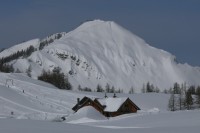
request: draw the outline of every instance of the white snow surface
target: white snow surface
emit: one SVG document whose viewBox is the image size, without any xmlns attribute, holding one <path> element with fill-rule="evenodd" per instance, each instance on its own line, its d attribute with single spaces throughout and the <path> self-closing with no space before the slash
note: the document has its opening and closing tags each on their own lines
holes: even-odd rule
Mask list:
<svg viewBox="0 0 200 133">
<path fill-rule="evenodd" d="M 116 112 L 120 107 L 127 99 L 128 98 L 115 98 L 110 97 L 106 98 L 96 99 L 102 104 L 100 105 L 105 105 L 106 106 L 104 110 L 105 111 L 112 112 Z"/>
<path fill-rule="evenodd" d="M 13 47 L 6 49 L 1 52 L 0 53 L 0 58 L 6 57 L 11 55 L 17 52 L 17 51 L 26 50 L 28 47 L 33 46 L 34 48 L 38 48 L 39 46 L 39 41 L 41 40 L 37 39 L 32 39 L 34 40 L 30 40 L 19 44 L 13 46 Z"/>
<path fill-rule="evenodd" d="M 167 106 L 170 95 L 168 94 L 157 94 L 153 93 L 139 94 L 117 94 L 117 97 L 121 98 L 128 97 L 137 105 L 142 109 L 137 113 L 127 114 L 111 118 L 106 118 L 93 108 L 89 106 L 81 109 L 75 114 L 71 109 L 76 103 L 76 98 L 81 98 L 85 96 L 93 98 L 100 98 L 104 96 L 104 93 L 90 92 L 81 92 L 60 90 L 49 84 L 29 78 L 24 74 L 10 74 L 0 73 L 0 132 L 3 133 L 42 133 L 66 133 L 91 132 L 102 133 L 102 132 L 109 133 L 111 132 L 122 133 L 120 132 L 129 133 L 135 132 L 140 133 L 178 133 L 199 132 L 200 128 L 200 110 L 182 111 L 171 112 L 167 111 Z M 66 118 L 67 121 L 59 122 L 63 116 Z M 107 96 L 112 97 L 113 93 L 108 93 Z"/>
<path fill-rule="evenodd" d="M 108 83 L 116 88 L 121 88 L 127 93 L 132 86 L 140 93 L 142 86 L 148 82 L 153 84 L 162 90 L 171 88 L 175 82 L 182 83 L 186 82 L 189 85 L 200 85 L 200 71 L 199 67 L 193 67 L 187 64 L 180 64 L 175 61 L 175 56 L 163 50 L 152 47 L 139 37 L 120 26 L 114 22 L 110 21 L 95 20 L 84 23 L 74 30 L 65 34 L 59 39 L 50 44 L 42 50 L 35 51 L 30 57 L 16 60 L 11 62 L 16 70 L 18 67 L 18 69 L 24 73 L 31 64 L 32 68 L 32 77 L 36 79 L 38 75 L 40 75 L 43 69 L 46 70 L 51 70 L 55 67 L 59 66 L 65 74 L 68 74 L 69 79 L 75 89 L 80 85 L 83 87 L 89 87 L 94 90 L 98 84 L 104 86 Z M 5 54 L 2 52 L 1 56 Z M 70 71 L 72 75 L 69 74 Z"/>
<path fill-rule="evenodd" d="M 112 132 L 119 133 L 130 133 L 134 132 L 139 133 L 185 133 L 192 132 L 197 133 L 200 129 L 200 110 L 170 112 L 167 110 L 168 102 L 170 95 L 153 93 L 147 94 L 117 94 L 117 97 L 121 99 L 128 97 L 142 110 L 137 113 L 127 114 L 111 118 L 106 118 L 93 108 L 88 106 L 83 108 L 76 113 L 73 112 L 71 108 L 77 103 L 77 98 L 81 98 L 85 96 L 92 98 L 100 98 L 104 97 L 104 93 L 90 92 L 83 92 L 60 90 L 49 84 L 30 78 L 24 74 L 18 74 L 12 73 L 10 74 L 0 73 L 0 133 L 65 133 L 67 132 L 72 133 L 86 132 L 97 133 L 108 133 Z M 175 82 L 187 82 L 187 84 L 198 84 L 200 79 L 199 67 L 192 67 L 187 64 L 177 64 L 174 60 L 174 56 L 164 51 L 152 47 L 147 44 L 141 39 L 123 28 L 116 23 L 108 21 L 95 20 L 85 23 L 73 31 L 66 34 L 61 38 L 40 51 L 35 51 L 28 59 L 23 58 L 10 62 L 14 67 L 24 71 L 31 65 L 33 69 L 32 74 L 34 79 L 41 73 L 42 69 L 51 70 L 56 66 L 60 66 L 66 74 L 69 70 L 73 70 L 74 74 L 68 76 L 74 87 L 79 84 L 95 88 L 98 82 L 103 86 L 107 83 L 116 87 L 122 87 L 126 92 L 131 85 L 139 90 L 144 82 L 149 82 L 153 83 L 162 89 L 167 88 Z M 21 45 L 17 45 L 0 53 L 0 57 L 8 56 L 18 50 L 25 49 L 31 45 L 37 48 L 40 45 L 37 39 Z M 66 117 L 66 121 L 60 122 L 62 117 Z M 113 93 L 108 93 L 107 96 L 112 97 Z"/>
<path fill-rule="evenodd" d="M 78 123 L 93 122 L 97 122 L 103 120 L 104 120 L 108 119 L 99 112 L 91 106 L 87 106 L 85 107 L 84 107 L 79 110 L 74 114 L 69 116 L 67 119 L 68 122 L 71 123 Z"/>
</svg>

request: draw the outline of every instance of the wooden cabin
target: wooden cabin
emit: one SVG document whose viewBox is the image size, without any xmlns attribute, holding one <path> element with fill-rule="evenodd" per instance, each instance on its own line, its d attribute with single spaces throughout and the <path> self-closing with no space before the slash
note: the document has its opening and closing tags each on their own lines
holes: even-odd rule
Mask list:
<svg viewBox="0 0 200 133">
<path fill-rule="evenodd" d="M 138 109 L 139 110 L 141 109 L 132 101 L 128 98 L 109 97 L 107 98 L 97 98 L 93 100 L 91 98 L 85 97 L 81 100 L 77 99 L 77 104 L 71 109 L 74 110 L 76 112 L 81 108 L 85 106 L 91 106 L 93 107 L 105 116 L 108 117 L 113 117 L 124 114 L 132 113 L 136 113 Z"/>
<path fill-rule="evenodd" d="M 101 106 L 94 102 L 95 101 L 90 98 L 85 96 L 86 97 L 83 97 L 80 101 L 79 97 L 77 100 L 77 104 L 71 109 L 76 112 L 81 108 L 87 106 L 92 106 L 93 107 L 100 112 L 102 112 L 102 110 L 103 110 Z"/>
<path fill-rule="evenodd" d="M 141 109 L 136 105 L 128 98 L 103 98 L 101 99 L 95 99 L 95 103 L 99 104 L 104 108 L 103 111 L 103 115 L 105 115 L 107 117 L 112 117 L 124 114 L 132 113 L 136 113 L 138 109 L 139 110 Z"/>
</svg>

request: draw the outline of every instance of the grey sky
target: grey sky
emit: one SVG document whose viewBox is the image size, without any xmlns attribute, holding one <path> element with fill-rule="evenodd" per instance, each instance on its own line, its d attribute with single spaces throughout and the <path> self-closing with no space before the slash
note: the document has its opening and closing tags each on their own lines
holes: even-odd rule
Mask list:
<svg viewBox="0 0 200 133">
<path fill-rule="evenodd" d="M 36 38 L 42 38 L 51 34 L 58 32 L 66 31 L 67 32 L 77 27 L 82 22 L 86 20 L 100 19 L 105 20 L 111 20 L 116 22 L 141 37 L 152 46 L 163 49 L 170 52 L 175 55 L 180 62 L 187 62 L 190 64 L 200 66 L 200 51 L 199 53 L 200 45 L 200 0 L 1 0 L 0 7 L 0 48 L 7 48 L 18 43 Z"/>
</svg>

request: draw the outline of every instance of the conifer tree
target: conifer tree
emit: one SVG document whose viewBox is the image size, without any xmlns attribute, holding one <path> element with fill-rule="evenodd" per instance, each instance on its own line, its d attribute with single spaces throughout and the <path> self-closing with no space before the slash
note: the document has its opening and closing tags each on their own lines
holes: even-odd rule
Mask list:
<svg viewBox="0 0 200 133">
<path fill-rule="evenodd" d="M 129 91 L 129 94 L 134 94 L 135 92 L 135 90 L 132 86 Z"/>
<path fill-rule="evenodd" d="M 186 108 L 189 110 L 190 110 L 192 105 L 193 105 L 193 99 L 191 93 L 192 92 L 187 91 L 185 97 Z"/>
<path fill-rule="evenodd" d="M 30 78 L 31 76 L 32 68 L 30 64 L 28 68 L 26 71 L 27 74 Z"/>
<path fill-rule="evenodd" d="M 147 94 L 148 92 L 152 92 L 151 86 L 149 82 L 147 82 L 146 86 L 146 90 Z"/>
<path fill-rule="evenodd" d="M 174 93 L 171 93 L 170 99 L 169 100 L 168 107 L 170 110 L 171 111 L 175 111 L 175 98 Z"/>
<path fill-rule="evenodd" d="M 21 73 L 21 71 L 17 68 L 18 69 L 14 72 L 17 73 Z"/>
<path fill-rule="evenodd" d="M 182 105 L 183 99 L 182 101 L 183 97 L 183 91 L 184 87 L 182 83 L 180 90 L 179 97 L 179 109 L 182 110 Z"/>
<path fill-rule="evenodd" d="M 98 93 L 99 92 L 104 92 L 104 91 L 100 84 L 98 84 L 96 89 Z"/>
<path fill-rule="evenodd" d="M 107 93 L 111 92 L 110 91 L 110 85 L 107 83 L 105 87 Z"/>
<path fill-rule="evenodd" d="M 115 91 L 115 87 L 113 85 L 111 89 L 110 88 L 110 93 L 114 93 Z"/>
<path fill-rule="evenodd" d="M 193 85 L 191 85 L 188 90 L 188 92 L 189 92 L 193 95 L 195 95 L 195 86 Z"/>
<path fill-rule="evenodd" d="M 180 92 L 180 86 L 177 82 L 175 83 L 174 84 L 174 89 L 173 87 L 174 93 L 175 94 L 179 94 Z"/>
<path fill-rule="evenodd" d="M 146 93 L 146 87 L 144 83 L 143 84 L 141 91 L 142 93 Z"/>
<path fill-rule="evenodd" d="M 81 85 L 78 85 L 78 90 L 81 91 L 82 91 L 82 89 Z"/>
<path fill-rule="evenodd" d="M 200 87 L 199 85 L 196 89 L 196 99 L 199 109 L 200 107 Z"/>
</svg>

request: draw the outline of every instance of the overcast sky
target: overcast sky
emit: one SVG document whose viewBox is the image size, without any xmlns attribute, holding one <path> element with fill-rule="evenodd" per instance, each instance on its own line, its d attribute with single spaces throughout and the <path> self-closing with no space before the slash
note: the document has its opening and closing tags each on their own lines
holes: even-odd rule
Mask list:
<svg viewBox="0 0 200 133">
<path fill-rule="evenodd" d="M 182 62 L 186 62 L 192 65 L 200 66 L 200 0 L 0 0 L 0 48 L 7 48 L 18 43 L 36 38 L 42 38 L 54 33 L 63 31 L 67 32 L 77 27 L 82 21 L 96 19 L 109 20 L 114 21 L 144 39 L 146 42 L 155 47 L 163 49 L 171 53 L 176 56 L 178 61 Z"/>
</svg>

